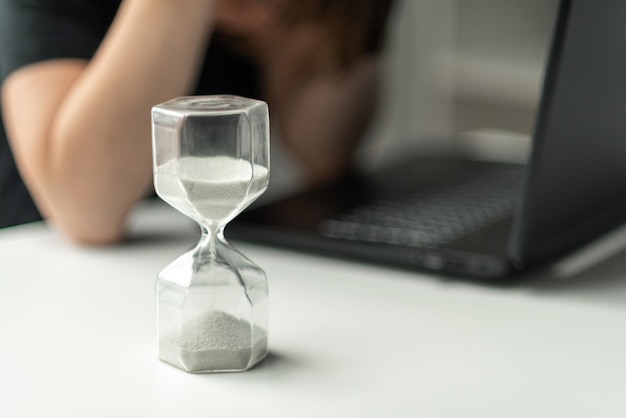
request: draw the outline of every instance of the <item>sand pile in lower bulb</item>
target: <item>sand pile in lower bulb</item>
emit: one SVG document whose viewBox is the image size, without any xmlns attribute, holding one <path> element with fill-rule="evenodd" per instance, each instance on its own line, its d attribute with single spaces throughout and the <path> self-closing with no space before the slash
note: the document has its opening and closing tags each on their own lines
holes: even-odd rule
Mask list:
<svg viewBox="0 0 626 418">
<path fill-rule="evenodd" d="M 249 367 L 251 360 L 257 361 L 266 351 L 267 337 L 266 332 L 259 328 L 255 329 L 254 342 L 252 338 L 251 324 L 244 320 L 240 320 L 228 314 L 218 311 L 209 311 L 196 318 L 185 323 L 177 333 L 165 334 L 161 337 L 159 344 L 159 355 L 162 360 L 177 365 L 182 365 L 184 369 L 191 372 L 212 371 L 243 370 Z"/>
</svg>

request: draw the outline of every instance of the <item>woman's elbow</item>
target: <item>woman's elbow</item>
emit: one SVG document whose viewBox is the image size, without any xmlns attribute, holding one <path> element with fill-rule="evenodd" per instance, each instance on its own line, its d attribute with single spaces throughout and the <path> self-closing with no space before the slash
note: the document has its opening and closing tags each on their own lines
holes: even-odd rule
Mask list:
<svg viewBox="0 0 626 418">
<path fill-rule="evenodd" d="M 110 246 L 118 244 L 123 241 L 124 235 L 122 231 L 115 231 L 112 233 L 111 231 L 93 230 L 66 230 L 65 232 L 72 242 L 82 246 Z"/>
<path fill-rule="evenodd" d="M 87 208 L 82 209 L 77 207 L 70 209 L 66 207 L 64 208 L 57 208 L 52 213 L 57 215 L 51 215 L 47 220 L 48 224 L 73 243 L 83 246 L 109 246 L 118 244 L 124 240 L 126 228 L 125 215 L 117 215 L 113 216 L 110 212 L 94 211 Z"/>
</svg>

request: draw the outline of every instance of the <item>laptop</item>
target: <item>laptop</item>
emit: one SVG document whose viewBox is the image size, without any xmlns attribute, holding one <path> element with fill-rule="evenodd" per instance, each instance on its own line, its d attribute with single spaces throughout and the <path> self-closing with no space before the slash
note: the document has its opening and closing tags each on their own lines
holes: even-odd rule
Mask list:
<svg viewBox="0 0 626 418">
<path fill-rule="evenodd" d="M 464 155 L 416 158 L 374 173 L 353 173 L 331 185 L 246 211 L 231 223 L 227 230 L 228 237 L 292 249 L 423 271 L 433 271 L 448 275 L 497 280 L 555 260 L 584 245 L 626 221 L 626 46 L 626 3 L 622 0 L 563 0 L 560 4 L 545 74 L 528 161 L 523 164 L 472 159 Z"/>
</svg>

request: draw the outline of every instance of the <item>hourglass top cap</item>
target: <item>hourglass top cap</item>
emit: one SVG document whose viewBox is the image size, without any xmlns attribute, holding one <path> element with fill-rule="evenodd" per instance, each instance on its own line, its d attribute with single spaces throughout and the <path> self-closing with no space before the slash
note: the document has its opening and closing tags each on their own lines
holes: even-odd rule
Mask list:
<svg viewBox="0 0 626 418">
<path fill-rule="evenodd" d="M 248 113 L 251 110 L 257 107 L 268 107 L 265 102 L 259 100 L 233 95 L 209 95 L 205 96 L 187 96 L 172 99 L 158 105 L 154 106 L 154 110 L 160 110 L 189 115 L 211 114 L 215 115 L 226 114 Z"/>
</svg>

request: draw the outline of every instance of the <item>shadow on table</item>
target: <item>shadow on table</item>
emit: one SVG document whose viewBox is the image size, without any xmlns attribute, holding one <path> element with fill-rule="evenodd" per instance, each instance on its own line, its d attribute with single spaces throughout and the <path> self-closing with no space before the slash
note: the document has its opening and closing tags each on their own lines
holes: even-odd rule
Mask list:
<svg viewBox="0 0 626 418">
<path fill-rule="evenodd" d="M 518 285 L 532 292 L 554 296 L 601 301 L 605 303 L 616 303 L 626 307 L 626 229 L 620 230 L 600 241 L 552 265 L 537 271 L 534 271 L 522 278 Z"/>
<path fill-rule="evenodd" d="M 263 360 L 253 368 L 249 371 L 253 373 L 262 372 L 266 372 L 268 368 L 274 371 L 278 371 L 282 372 L 289 369 L 293 369 L 297 365 L 296 361 L 283 353 L 278 352 L 274 351 L 270 351 L 265 359 Z"/>
<path fill-rule="evenodd" d="M 551 264 L 533 269 L 507 278 L 491 280 L 476 280 L 471 278 L 438 276 L 442 282 L 452 286 L 461 283 L 509 292 L 526 293 L 538 296 L 559 299 L 582 300 L 607 305 L 620 306 L 626 308 L 626 225 L 591 244 Z"/>
<path fill-rule="evenodd" d="M 174 230 L 168 230 L 142 231 L 136 232 L 131 235 L 124 241 L 123 246 L 142 246 L 165 245 L 175 245 L 179 243 L 186 243 L 190 245 L 195 245 L 198 241 L 200 237 L 199 229 L 197 231 L 190 228 L 184 228 L 186 229 Z"/>
</svg>

